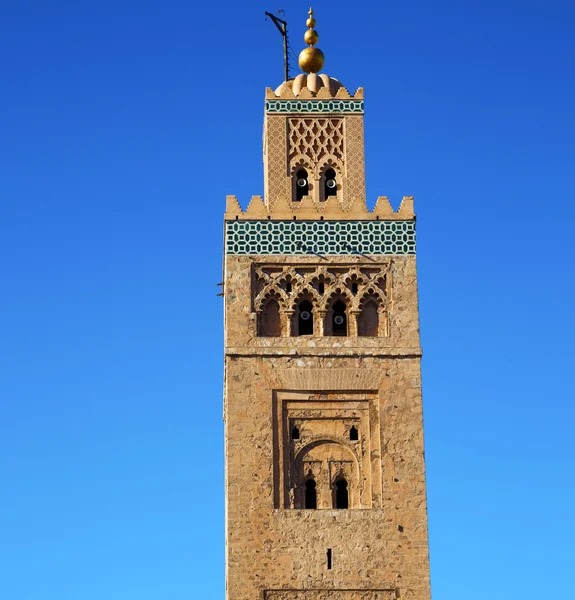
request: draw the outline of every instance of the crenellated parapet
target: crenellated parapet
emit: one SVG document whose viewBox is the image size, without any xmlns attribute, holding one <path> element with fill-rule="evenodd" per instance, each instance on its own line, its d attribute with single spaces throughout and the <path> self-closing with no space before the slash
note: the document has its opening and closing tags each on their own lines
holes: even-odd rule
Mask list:
<svg viewBox="0 0 575 600">
<path fill-rule="evenodd" d="M 225 220 L 391 220 L 403 221 L 415 219 L 413 196 L 404 196 L 398 209 L 394 210 L 386 196 L 380 196 L 371 212 L 367 207 L 365 200 L 360 198 L 353 198 L 349 206 L 344 206 L 333 196 L 324 201 L 318 201 L 308 195 L 303 197 L 301 201 L 293 202 L 284 197 L 277 199 L 272 205 L 267 205 L 261 196 L 253 196 L 244 211 L 235 195 L 227 195 L 226 200 Z"/>
</svg>

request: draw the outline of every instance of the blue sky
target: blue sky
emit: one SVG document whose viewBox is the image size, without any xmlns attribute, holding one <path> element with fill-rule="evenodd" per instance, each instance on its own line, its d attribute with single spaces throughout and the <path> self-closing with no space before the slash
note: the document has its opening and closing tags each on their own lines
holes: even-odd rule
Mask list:
<svg viewBox="0 0 575 600">
<path fill-rule="evenodd" d="M 1 7 L 0 184 L 1 325 L 0 330 L 0 597 L 12 600 L 224 599 L 224 563 L 222 396 L 222 308 L 216 285 L 221 279 L 222 221 L 225 194 L 236 194 L 245 207 L 251 195 L 263 193 L 261 150 L 264 88 L 282 82 L 281 38 L 263 11 L 285 8 L 295 54 L 301 49 L 308 4 L 102 0 L 95 2 L 4 0 Z M 575 47 L 573 3 L 533 1 L 323 2 L 314 4 L 326 71 L 350 88 L 365 87 L 368 204 L 385 194 L 396 207 L 407 193 L 416 196 L 432 581 L 435 600 L 531 600 L 542 596 L 571 598 L 575 499 L 573 421 L 573 284 Z"/>
</svg>

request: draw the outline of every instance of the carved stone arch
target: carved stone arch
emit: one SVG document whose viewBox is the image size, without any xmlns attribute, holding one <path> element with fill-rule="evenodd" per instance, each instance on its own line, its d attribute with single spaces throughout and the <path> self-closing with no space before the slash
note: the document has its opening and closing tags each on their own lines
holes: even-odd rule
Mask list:
<svg viewBox="0 0 575 600">
<path fill-rule="evenodd" d="M 362 309 L 364 304 L 368 299 L 372 297 L 376 299 L 379 307 L 383 308 L 387 308 L 387 299 L 385 295 L 380 288 L 374 285 L 370 285 L 369 287 L 362 291 L 362 292 L 358 297 L 358 309 Z"/>
<path fill-rule="evenodd" d="M 314 289 L 317 289 L 319 294 L 323 296 L 328 288 L 335 284 L 337 280 L 335 276 L 331 273 L 330 273 L 326 267 L 319 267 L 316 271 L 310 278 L 310 282 Z M 320 292 L 319 285 L 323 283 L 323 291 Z"/>
<path fill-rule="evenodd" d="M 385 296 L 381 291 L 379 287 L 371 286 L 361 295 L 357 317 L 357 331 L 359 336 L 376 337 L 387 337 L 389 325 L 388 319 L 387 302 Z"/>
<path fill-rule="evenodd" d="M 349 269 L 349 271 L 342 277 L 346 285 L 349 285 L 350 281 L 355 280 L 360 283 L 365 284 L 369 281 L 368 277 L 363 273 L 356 267 Z"/>
<path fill-rule="evenodd" d="M 313 165 L 309 158 L 304 155 L 298 154 L 293 157 L 290 162 L 290 166 L 289 175 L 291 177 L 300 169 L 305 169 L 308 171 L 308 175 L 312 178 L 315 174 Z"/>
<path fill-rule="evenodd" d="M 277 281 L 282 290 L 285 290 L 286 294 L 286 298 L 291 297 L 298 288 L 302 285 L 300 276 L 297 272 L 295 268 L 286 268 L 281 274 L 278 278 Z M 287 285 L 289 282 L 291 285 L 291 292 L 287 292 Z"/>
<path fill-rule="evenodd" d="M 345 297 L 347 307 L 351 309 L 352 305 L 353 297 L 350 291 L 345 285 L 345 284 L 337 280 L 335 283 L 326 289 L 322 301 L 321 310 L 328 311 L 332 303 L 334 297 L 340 296 Z"/>
<path fill-rule="evenodd" d="M 352 297 L 350 291 L 340 282 L 331 287 L 326 294 L 326 298 L 324 304 L 325 317 L 324 322 L 324 335 L 329 336 L 347 336 L 352 335 L 354 330 L 351 326 L 352 320 Z"/>
<path fill-rule="evenodd" d="M 357 475 L 359 475 L 359 468 L 360 460 L 355 447 L 341 439 L 322 435 L 321 437 L 317 437 L 300 449 L 296 454 L 294 458 L 297 467 L 308 454 L 315 448 L 323 444 L 332 444 L 341 446 L 353 455 L 357 469 Z"/>
<path fill-rule="evenodd" d="M 259 310 L 257 311 L 258 327 L 258 336 L 265 337 L 282 337 L 283 325 L 285 321 L 285 317 L 282 313 L 282 300 L 276 291 L 270 291 L 262 300 L 259 304 Z"/>
<path fill-rule="evenodd" d="M 279 286 L 279 282 L 275 281 L 272 281 L 267 284 L 257 296 L 254 302 L 254 309 L 257 313 L 262 310 L 264 304 L 268 302 L 271 295 L 277 296 L 277 300 L 282 310 L 286 310 L 289 299 L 284 290 Z"/>
<path fill-rule="evenodd" d="M 330 197 L 337 201 L 341 201 L 343 192 L 344 166 L 342 161 L 332 155 L 327 155 L 317 164 L 315 169 L 314 178 L 317 183 L 317 190 L 315 194 L 315 200 L 322 204 L 329 200 Z M 333 179 L 336 183 L 336 188 L 327 188 L 327 179 Z M 334 174 L 328 174 L 331 169 Z"/>
<path fill-rule="evenodd" d="M 344 174 L 344 164 L 342 160 L 331 154 L 323 156 L 321 160 L 315 165 L 314 172 L 314 177 L 317 181 L 321 180 L 323 174 L 327 169 L 332 168 L 336 171 L 336 174 L 340 176 L 343 181 Z"/>
<path fill-rule="evenodd" d="M 290 322 L 290 336 L 323 335 L 322 320 L 322 316 L 318 310 L 319 304 L 319 294 L 306 282 L 305 284 L 296 289 L 293 298 L 290 298 L 290 305 L 289 311 L 291 315 Z"/>
<path fill-rule="evenodd" d="M 297 507 L 303 507 L 305 500 L 304 496 L 305 482 L 309 477 L 308 472 L 311 465 L 317 491 L 317 508 L 333 509 L 333 497 L 336 481 L 343 476 L 348 483 L 350 495 L 350 507 L 359 507 L 360 501 L 362 480 L 359 460 L 355 450 L 341 440 L 323 437 L 314 440 L 299 450 L 293 461 L 294 472 L 292 478 L 296 486 L 295 501 Z"/>
<path fill-rule="evenodd" d="M 306 156 L 296 155 L 290 162 L 290 175 L 292 194 L 291 201 L 294 203 L 299 204 L 303 197 L 313 195 L 314 193 L 314 172 L 313 165 Z M 297 185 L 297 172 L 303 168 L 307 174 L 307 186 L 300 188 Z"/>
<path fill-rule="evenodd" d="M 314 310 L 321 310 L 321 298 L 318 292 L 311 286 L 309 282 L 302 282 L 293 292 L 288 305 L 291 310 L 295 310 L 297 306 L 300 302 L 308 297 L 313 306 Z"/>
</svg>

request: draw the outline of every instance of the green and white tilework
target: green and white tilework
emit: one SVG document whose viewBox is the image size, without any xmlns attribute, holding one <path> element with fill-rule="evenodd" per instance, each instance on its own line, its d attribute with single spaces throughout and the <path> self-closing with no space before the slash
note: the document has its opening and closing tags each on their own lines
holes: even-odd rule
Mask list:
<svg viewBox="0 0 575 600">
<path fill-rule="evenodd" d="M 266 100 L 266 112 L 270 114 L 311 113 L 357 113 L 362 114 L 364 111 L 364 100 L 344 100 L 335 99 L 331 100 Z"/>
<path fill-rule="evenodd" d="M 305 221 L 238 220 L 226 222 L 226 253 L 230 255 L 353 255 L 361 254 L 376 255 L 415 255 L 415 221 L 358 221 Z"/>
</svg>

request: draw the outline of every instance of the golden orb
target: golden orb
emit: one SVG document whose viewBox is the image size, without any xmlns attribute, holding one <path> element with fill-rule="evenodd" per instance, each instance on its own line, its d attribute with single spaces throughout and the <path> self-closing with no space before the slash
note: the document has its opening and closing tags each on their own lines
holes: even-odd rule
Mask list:
<svg viewBox="0 0 575 600">
<path fill-rule="evenodd" d="M 322 69 L 324 62 L 324 54 L 320 49 L 310 46 L 301 51 L 298 58 L 299 67 L 306 73 L 317 73 Z"/>
<path fill-rule="evenodd" d="M 317 43 L 317 42 L 319 38 L 318 34 L 315 30 L 311 29 L 309 29 L 305 32 L 304 37 L 304 42 L 311 46 Z"/>
<path fill-rule="evenodd" d="M 309 17 L 306 22 L 306 26 L 311 29 L 313 29 L 314 28 L 316 24 L 316 20 L 312 17 Z"/>
</svg>

